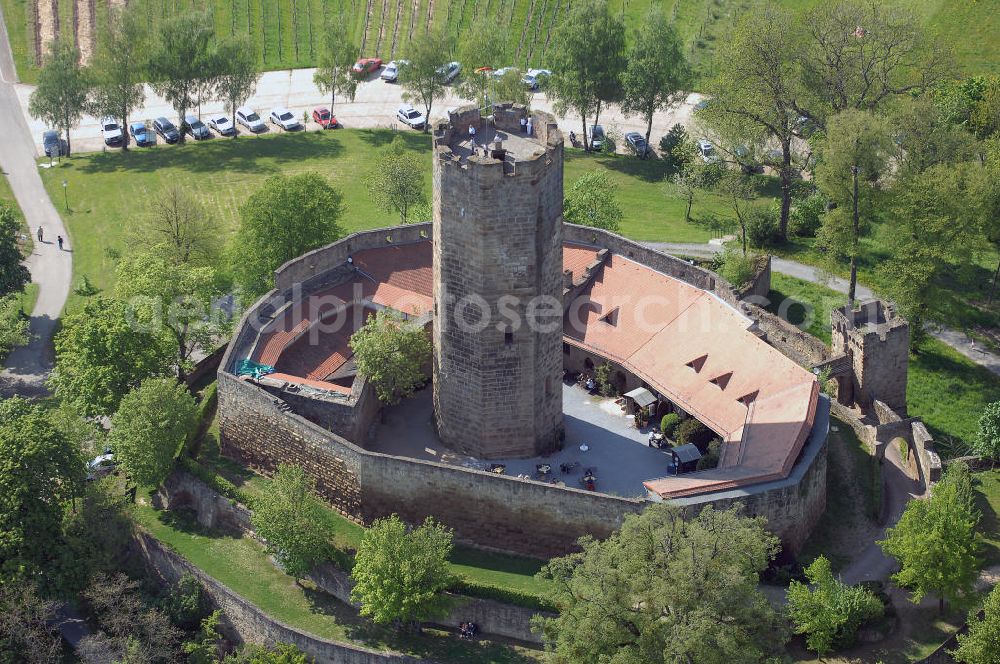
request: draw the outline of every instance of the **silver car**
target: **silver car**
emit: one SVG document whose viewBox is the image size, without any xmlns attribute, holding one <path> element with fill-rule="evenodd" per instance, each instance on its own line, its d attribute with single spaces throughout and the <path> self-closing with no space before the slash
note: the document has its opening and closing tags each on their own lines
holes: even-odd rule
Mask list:
<svg viewBox="0 0 1000 664">
<path fill-rule="evenodd" d="M 383 70 L 380 76 L 383 81 L 390 82 L 398 82 L 399 70 L 409 64 L 409 61 L 403 60 L 395 61 L 395 60 L 388 63 Z"/>
<path fill-rule="evenodd" d="M 212 116 L 208 120 L 208 126 L 216 131 L 222 136 L 231 136 L 236 134 L 236 130 L 235 126 L 229 118 L 223 114 L 217 114 Z"/>
<path fill-rule="evenodd" d="M 399 121 L 415 129 L 420 129 L 424 127 L 426 120 L 423 114 L 411 105 L 407 104 L 397 108 L 397 117 Z"/>
<path fill-rule="evenodd" d="M 291 131 L 299 128 L 300 124 L 296 116 L 291 111 L 284 107 L 275 107 L 271 112 L 269 118 L 270 122 L 280 127 L 286 131 Z"/>
<path fill-rule="evenodd" d="M 460 62 L 454 61 L 448 63 L 437 69 L 438 74 L 444 83 L 450 83 L 458 76 L 461 70 Z"/>
<path fill-rule="evenodd" d="M 265 125 L 258 114 L 251 108 L 244 106 L 237 109 L 235 114 L 237 123 L 243 126 L 249 131 L 253 133 L 259 133 L 265 129 Z"/>
</svg>

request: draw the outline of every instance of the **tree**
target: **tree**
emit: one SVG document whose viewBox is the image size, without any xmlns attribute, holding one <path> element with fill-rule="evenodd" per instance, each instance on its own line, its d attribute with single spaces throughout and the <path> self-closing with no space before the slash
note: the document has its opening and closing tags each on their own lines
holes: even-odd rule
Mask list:
<svg viewBox="0 0 1000 664">
<path fill-rule="evenodd" d="M 244 35 L 234 35 L 223 41 L 218 45 L 215 58 L 218 63 L 214 84 L 215 93 L 226 102 L 231 118 L 235 118 L 236 109 L 255 92 L 260 75 L 257 70 L 256 59 L 248 37 Z M 232 138 L 237 138 L 239 131 L 233 133 Z"/>
<path fill-rule="evenodd" d="M 90 84 L 88 72 L 79 66 L 79 53 L 69 41 L 57 38 L 51 42 L 38 77 L 38 84 L 29 101 L 29 115 L 65 133 L 67 155 L 71 150 L 70 130 L 78 124 L 85 110 L 88 91 Z"/>
<path fill-rule="evenodd" d="M 271 288 L 274 270 L 286 262 L 306 252 L 339 239 L 343 232 L 338 222 L 343 210 L 343 196 L 319 173 L 303 173 L 291 176 L 277 175 L 268 178 L 260 189 L 249 197 L 240 208 L 240 224 L 234 239 L 232 262 L 234 278 L 247 298 L 259 297 Z"/>
<path fill-rule="evenodd" d="M 23 581 L 15 583 L 0 584 L 0 662 L 22 662 L 28 664 L 48 664 L 52 662 L 60 661 L 62 641 L 58 631 L 55 627 L 55 603 L 40 597 L 30 582 Z"/>
<path fill-rule="evenodd" d="M 451 601 L 442 593 L 455 582 L 446 562 L 452 550 L 452 531 L 428 517 L 420 527 L 410 529 L 395 513 L 388 518 L 378 519 L 364 533 L 357 552 L 351 575 L 356 584 L 351 592 L 351 600 L 361 604 L 360 613 L 381 624 L 393 622 L 416 623 L 445 616 Z"/>
<path fill-rule="evenodd" d="M 974 611 L 970 613 L 968 620 L 968 633 L 959 633 L 957 638 L 958 642 L 958 648 L 950 653 L 955 660 L 964 664 L 1000 664 L 1000 585 L 996 585 L 984 601 L 982 617 L 977 616 Z"/>
<path fill-rule="evenodd" d="M 743 255 L 747 256 L 748 244 L 748 219 L 752 205 L 752 201 L 755 191 L 753 180 L 746 174 L 738 170 L 727 170 L 721 177 L 716 185 L 717 190 L 727 202 L 732 212 L 733 218 L 739 227 Z"/>
<path fill-rule="evenodd" d="M 849 109 L 873 111 L 891 97 L 916 94 L 928 89 L 953 69 L 950 56 L 940 40 L 924 34 L 920 19 L 908 11 L 878 0 L 838 0 L 834 2 L 819 4 L 804 16 L 800 30 L 805 36 L 805 47 L 799 57 L 802 63 L 804 82 L 821 107 L 801 111 L 822 126 L 827 112 L 836 113 Z"/>
<path fill-rule="evenodd" d="M 975 191 L 975 198 L 979 204 L 981 224 L 982 228 L 981 232 L 987 246 L 1000 254 L 1000 133 L 985 142 L 985 176 L 979 177 Z M 998 281 L 1000 277 L 1000 260 L 998 260 L 991 283 L 987 302 L 991 303 L 995 295 Z"/>
<path fill-rule="evenodd" d="M 214 73 L 215 65 L 211 45 L 214 21 L 208 12 L 183 12 L 162 22 L 159 33 L 151 47 L 148 69 L 153 89 L 170 103 L 182 122 L 188 110 L 200 101 L 200 94 L 205 86 L 206 72 Z M 185 134 L 181 131 L 180 142 L 185 141 Z"/>
<path fill-rule="evenodd" d="M 221 643 L 222 637 L 218 630 L 222 620 L 222 610 L 216 610 L 201 621 L 199 629 L 193 641 L 188 641 L 183 644 L 182 649 L 187 656 L 187 664 L 216 664 L 220 661 L 218 655 Z"/>
<path fill-rule="evenodd" d="M 149 606 L 139 591 L 139 584 L 120 572 L 111 574 L 96 574 L 88 587 L 82 594 L 101 628 L 110 638 L 103 647 L 119 654 L 115 661 L 134 662 L 148 662 L 152 664 L 164 664 L 179 661 L 181 633 L 160 610 Z"/>
<path fill-rule="evenodd" d="M 88 417 L 109 416 L 114 413 L 123 397 L 147 378 L 170 374 L 172 351 L 169 343 L 160 332 L 141 329 L 125 302 L 99 296 L 88 301 L 81 312 L 64 317 L 62 330 L 55 336 L 56 366 L 50 380 L 57 397 L 71 403 L 80 414 Z"/>
<path fill-rule="evenodd" d="M 170 378 L 149 378 L 123 398 L 117 412 L 113 416 L 109 442 L 118 462 L 132 480 L 139 486 L 160 486 L 169 474 L 175 459 L 195 428 L 197 406 L 185 385 Z"/>
<path fill-rule="evenodd" d="M 145 214 L 139 216 L 128 232 L 128 241 L 131 251 L 151 251 L 163 256 L 173 263 L 204 267 L 215 265 L 221 252 L 221 242 L 215 220 L 210 218 L 201 202 L 184 187 L 174 184 L 169 184 L 152 199 Z"/>
<path fill-rule="evenodd" d="M 21 292 L 31 279 L 28 269 L 21 263 L 22 259 L 18 244 L 18 238 L 20 231 L 20 223 L 12 206 L 7 202 L 0 199 L 0 298 L 12 294 Z"/>
<path fill-rule="evenodd" d="M 979 420 L 978 429 L 978 434 L 972 443 L 972 447 L 977 454 L 985 458 L 994 459 L 1000 458 L 1000 401 L 994 401 L 985 407 Z"/>
<path fill-rule="evenodd" d="M 589 150 L 588 128 L 587 116 L 594 110 L 596 123 L 601 102 L 620 94 L 621 87 L 619 79 L 625 65 L 625 30 L 621 19 L 609 12 L 607 0 L 586 0 L 573 3 L 553 33 L 554 50 L 550 56 L 554 73 L 549 84 L 548 96 L 554 103 L 554 109 L 561 117 L 571 110 L 580 115 L 582 121 L 584 148 Z"/>
<path fill-rule="evenodd" d="M 670 180 L 670 185 L 665 192 L 669 195 L 679 194 L 686 203 L 684 222 L 691 222 L 691 210 L 697 193 L 703 188 L 704 180 L 703 176 L 704 170 L 701 166 L 691 163 L 676 172 Z"/>
<path fill-rule="evenodd" d="M 174 363 L 178 380 L 183 381 L 192 364 L 192 354 L 198 350 L 211 352 L 218 334 L 224 328 L 212 316 L 211 308 L 213 299 L 220 294 L 215 285 L 215 273 L 211 267 L 195 267 L 188 264 L 172 262 L 172 247 L 161 245 L 159 249 L 153 249 L 123 257 L 117 266 L 116 296 L 129 303 L 137 319 L 149 330 L 160 330 L 175 341 Z"/>
<path fill-rule="evenodd" d="M 977 555 L 978 543 L 977 526 L 980 515 L 974 506 L 971 475 L 967 466 L 959 461 L 949 465 L 941 480 L 932 490 L 930 497 L 924 500 L 910 501 L 896 526 L 888 529 L 886 539 L 879 542 L 883 550 L 897 560 L 901 569 L 892 578 L 901 586 L 910 589 L 913 601 L 917 603 L 928 593 L 939 597 L 939 610 L 943 614 L 946 601 L 961 604 L 972 596 L 979 569 Z"/>
<path fill-rule="evenodd" d="M 897 145 L 898 161 L 894 177 L 901 181 L 920 173 L 935 165 L 960 162 L 971 158 L 975 152 L 973 136 L 948 120 L 940 106 L 938 98 L 926 94 L 912 99 L 899 100 L 891 106 L 887 114 L 890 121 L 893 139 Z"/>
<path fill-rule="evenodd" d="M 28 343 L 30 337 L 29 332 L 29 318 L 22 313 L 20 297 L 16 293 L 0 298 L 0 358 L 4 357 L 12 348 Z"/>
<path fill-rule="evenodd" d="M 567 222 L 595 227 L 618 233 L 624 214 L 616 198 L 617 183 L 613 181 L 605 169 L 595 169 L 583 175 L 574 182 L 564 200 L 563 216 Z"/>
<path fill-rule="evenodd" d="M 622 106 L 623 112 L 640 114 L 646 122 L 647 128 L 645 134 L 646 144 L 649 145 L 654 113 L 668 106 L 689 78 L 688 66 L 683 55 L 681 41 L 675 29 L 661 8 L 654 5 L 635 31 L 621 82 L 624 95 Z"/>
<path fill-rule="evenodd" d="M 19 397 L 0 401 L 0 456 L 3 460 L 3 471 L 0 475 L 0 579 L 0 585 L 19 578 L 26 578 L 48 567 L 58 554 L 61 526 L 67 503 L 79 493 L 83 480 L 83 461 L 77 449 L 54 426 L 43 408 Z"/>
<path fill-rule="evenodd" d="M 823 657 L 834 649 L 853 646 L 857 630 L 861 625 L 882 615 L 884 608 L 880 600 L 867 588 L 846 585 L 834 577 L 831 565 L 827 558 L 820 556 L 804 570 L 808 584 L 793 580 L 788 587 L 788 612 L 795 626 L 795 633 L 806 635 L 807 646 Z"/>
<path fill-rule="evenodd" d="M 778 550 L 778 539 L 764 530 L 765 519 L 742 517 L 738 507 L 719 512 L 708 506 L 694 518 L 686 519 L 679 508 L 663 503 L 652 505 L 640 514 L 626 516 L 621 529 L 602 542 L 586 537 L 579 540 L 583 551 L 550 561 L 538 575 L 553 582 L 552 598 L 559 609 L 557 617 L 536 617 L 534 623 L 558 661 L 643 663 L 692 662 L 706 663 L 759 662 L 780 651 L 785 639 L 784 622 L 758 589 L 759 576 Z"/>
<path fill-rule="evenodd" d="M 81 498 L 73 504 L 75 508 L 64 516 L 60 565 L 49 573 L 56 576 L 55 585 L 63 593 L 76 594 L 86 588 L 95 573 L 109 574 L 128 567 L 135 529 L 134 504 L 122 495 L 121 488 L 115 478 L 85 483 Z"/>
<path fill-rule="evenodd" d="M 443 78 L 437 70 L 448 61 L 450 50 L 450 42 L 445 31 L 435 29 L 421 38 L 411 41 L 408 55 L 409 63 L 400 71 L 399 79 L 404 91 L 402 98 L 406 102 L 422 104 L 425 110 L 424 132 L 428 132 L 431 121 L 431 112 L 434 101 L 444 96 L 445 86 Z"/>
<path fill-rule="evenodd" d="M 394 404 L 413 393 L 415 389 L 426 381 L 425 368 L 431 357 L 432 349 L 427 333 L 421 326 L 405 321 L 400 315 L 384 308 L 368 318 L 363 327 L 351 336 L 350 343 L 359 372 L 372 382 L 380 400 L 387 404 Z"/>
<path fill-rule="evenodd" d="M 857 263 L 860 251 L 860 240 L 876 214 L 880 191 L 889 169 L 892 147 L 889 129 L 881 117 L 870 113 L 851 109 L 841 112 L 829 119 L 815 175 L 819 189 L 837 206 L 825 215 L 818 235 L 819 245 L 827 250 L 827 255 L 834 257 L 848 257 L 850 264 L 848 305 L 853 307 L 857 284 Z"/>
<path fill-rule="evenodd" d="M 353 101 L 359 80 L 353 74 L 352 69 L 359 48 L 351 36 L 353 23 L 345 14 L 336 14 L 327 18 L 325 30 L 323 49 L 320 54 L 318 66 L 314 74 L 314 82 L 321 93 L 329 93 L 331 97 L 331 113 L 334 108 L 336 97 L 338 93 Z"/>
<path fill-rule="evenodd" d="M 767 138 L 779 145 L 781 153 L 780 163 L 776 164 L 781 188 L 781 203 L 779 225 L 779 241 L 787 240 L 787 228 L 796 169 L 793 165 L 793 138 L 802 137 L 798 100 L 801 90 L 798 68 L 799 56 L 792 18 L 788 12 L 770 3 L 756 5 L 741 17 L 729 38 L 724 41 L 717 58 L 718 72 L 708 86 L 711 102 L 697 113 L 714 131 L 735 145 L 748 140 L 759 144 Z"/>
<path fill-rule="evenodd" d="M 481 109 L 488 107 L 494 99 L 501 102 L 504 98 L 494 95 L 491 100 L 490 89 L 494 81 L 490 71 L 476 72 L 482 68 L 493 68 L 508 60 L 507 40 L 496 38 L 497 30 L 496 20 L 483 11 L 478 18 L 474 19 L 469 27 L 460 31 L 459 58 L 466 73 L 459 82 L 459 93 L 462 98 L 475 100 Z"/>
<path fill-rule="evenodd" d="M 129 141 L 128 120 L 131 113 L 142 106 L 145 99 L 144 78 L 148 47 L 145 26 L 146 18 L 134 7 L 119 6 L 109 8 L 107 28 L 98 31 L 97 46 L 90 64 L 92 83 L 88 106 L 90 113 L 96 116 L 112 116 L 120 121 L 123 134 L 123 149 L 127 149 Z"/>
<path fill-rule="evenodd" d="M 532 91 L 524 84 L 522 71 L 512 68 L 498 78 L 493 77 L 491 81 L 492 85 L 492 97 L 495 102 L 510 102 L 528 107 L 532 99 Z"/>
<path fill-rule="evenodd" d="M 427 204 L 424 174 L 426 170 L 425 160 L 417 153 L 407 149 L 405 141 L 400 136 L 396 136 L 391 143 L 378 151 L 373 167 L 364 178 L 365 184 L 376 207 L 386 212 L 399 213 L 401 225 L 410 222 L 413 209 Z"/>
<path fill-rule="evenodd" d="M 281 464 L 271 483 L 270 490 L 255 501 L 252 517 L 255 532 L 266 541 L 269 552 L 278 560 L 285 572 L 298 581 L 311 572 L 317 564 L 329 559 L 331 533 L 322 513 L 323 509 L 313 495 L 314 483 L 300 466 Z"/>
<path fill-rule="evenodd" d="M 253 644 L 246 644 L 240 647 L 236 653 L 228 655 L 222 660 L 223 664 L 311 664 L 313 660 L 294 645 L 279 642 L 270 647 Z"/>
</svg>

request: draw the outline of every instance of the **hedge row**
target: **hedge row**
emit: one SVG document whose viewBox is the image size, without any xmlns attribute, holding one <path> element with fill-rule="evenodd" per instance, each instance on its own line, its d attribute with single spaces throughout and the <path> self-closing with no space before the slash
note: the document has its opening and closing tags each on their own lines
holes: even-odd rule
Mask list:
<svg viewBox="0 0 1000 664">
<path fill-rule="evenodd" d="M 241 503 L 252 511 L 253 507 L 254 497 L 224 477 L 207 469 L 195 460 L 185 456 L 181 458 L 180 464 L 185 471 L 193 475 L 223 496 L 237 503 Z"/>
<path fill-rule="evenodd" d="M 448 590 L 457 594 L 484 599 L 495 600 L 500 602 L 542 611 L 554 612 L 558 611 L 554 604 L 543 598 L 525 591 L 506 588 L 480 583 L 462 578 Z"/>
</svg>

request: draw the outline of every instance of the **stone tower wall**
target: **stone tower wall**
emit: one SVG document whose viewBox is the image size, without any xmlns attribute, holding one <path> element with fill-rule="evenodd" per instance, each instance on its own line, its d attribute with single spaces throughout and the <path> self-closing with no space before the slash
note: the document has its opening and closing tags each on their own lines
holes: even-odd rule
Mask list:
<svg viewBox="0 0 1000 664">
<path fill-rule="evenodd" d="M 871 408 L 876 400 L 883 402 L 898 413 L 905 417 L 909 350 L 909 325 L 892 307 L 879 300 L 871 300 L 862 303 L 856 311 L 844 307 L 831 311 L 832 329 L 832 354 L 844 354 L 851 360 L 853 401 L 865 408 Z"/>
<path fill-rule="evenodd" d="M 562 142 L 541 113 L 534 116 L 535 126 L 544 126 L 546 141 L 538 140 L 536 153 L 526 158 L 522 151 L 503 160 L 478 155 L 459 157 L 450 148 L 451 134 L 478 120 L 478 111 L 462 109 L 435 132 L 434 189 L 434 394 L 435 416 L 440 437 L 448 446 L 480 458 L 531 456 L 556 448 L 562 435 L 561 379 L 562 375 L 562 203 L 563 185 Z M 525 323 L 541 304 L 552 312 L 544 329 Z"/>
</svg>

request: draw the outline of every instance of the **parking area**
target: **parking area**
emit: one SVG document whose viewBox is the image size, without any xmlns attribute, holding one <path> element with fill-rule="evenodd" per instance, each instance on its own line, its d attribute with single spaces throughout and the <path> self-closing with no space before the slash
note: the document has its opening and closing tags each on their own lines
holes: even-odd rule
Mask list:
<svg viewBox="0 0 1000 664">
<path fill-rule="evenodd" d="M 646 493 L 641 481 L 666 476 L 669 458 L 667 452 L 647 446 L 648 430 L 638 430 L 613 399 L 592 396 L 579 385 L 563 385 L 563 406 L 566 437 L 563 450 L 549 456 L 524 459 L 499 459 L 483 460 L 450 451 L 442 445 L 434 430 L 431 388 L 426 388 L 397 406 L 386 410 L 384 421 L 375 428 L 374 439 L 369 448 L 382 453 L 434 461 L 484 470 L 495 464 L 505 465 L 504 474 L 556 482 L 577 488 L 584 488 L 583 477 L 588 468 L 594 472 L 596 491 L 627 497 L 644 497 Z M 549 465 L 549 477 L 541 479 L 536 470 L 537 465 Z M 564 464 L 569 472 L 560 470 Z"/>
</svg>

